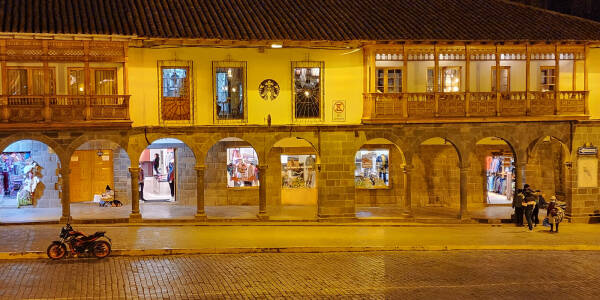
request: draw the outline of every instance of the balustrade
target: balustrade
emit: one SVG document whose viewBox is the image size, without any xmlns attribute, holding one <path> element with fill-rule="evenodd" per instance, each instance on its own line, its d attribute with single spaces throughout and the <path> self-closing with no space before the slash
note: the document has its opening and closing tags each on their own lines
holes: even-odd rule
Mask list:
<svg viewBox="0 0 600 300">
<path fill-rule="evenodd" d="M 477 92 L 429 93 L 370 93 L 364 94 L 364 101 L 365 107 L 362 120 L 378 122 L 412 119 L 425 119 L 446 118 L 493 117 L 497 118 L 512 117 L 570 115 L 583 115 L 586 98 L 589 94 L 584 91 L 543 92 L 537 91 L 530 92 L 517 91 L 513 92 L 501 92 L 499 100 L 497 92 Z M 555 100 L 558 93 L 558 105 Z"/>
<path fill-rule="evenodd" d="M 1 118 L 3 122 L 20 123 L 43 122 L 41 121 L 67 123 L 71 122 L 96 120 L 119 121 L 129 121 L 129 95 L 91 95 L 83 96 L 61 95 L 31 96 L 0 96 L 0 104 Z"/>
</svg>

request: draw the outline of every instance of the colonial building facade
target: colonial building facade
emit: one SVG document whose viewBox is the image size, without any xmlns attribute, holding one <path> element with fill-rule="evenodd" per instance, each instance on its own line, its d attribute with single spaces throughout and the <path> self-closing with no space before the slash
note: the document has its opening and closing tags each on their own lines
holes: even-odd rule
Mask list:
<svg viewBox="0 0 600 300">
<path fill-rule="evenodd" d="M 0 8 L 0 145 L 2 149 L 3 207 L 21 206 L 31 216 L 44 209 L 58 211 L 57 219 L 80 219 L 98 212 L 97 203 L 108 184 L 125 208 L 102 207 L 105 218 L 135 220 L 158 218 L 209 220 L 213 219 L 352 220 L 375 218 L 411 220 L 436 214 L 469 221 L 482 210 L 510 205 L 514 190 L 527 182 L 548 197 L 554 195 L 567 202 L 572 221 L 587 222 L 600 212 L 597 146 L 600 141 L 600 23 L 502 1 L 467 0 L 423 1 L 263 1 L 253 0 L 5 1 Z M 6 218 L 18 210 L 4 207 Z M 40 166 L 31 172 L 32 160 Z"/>
</svg>

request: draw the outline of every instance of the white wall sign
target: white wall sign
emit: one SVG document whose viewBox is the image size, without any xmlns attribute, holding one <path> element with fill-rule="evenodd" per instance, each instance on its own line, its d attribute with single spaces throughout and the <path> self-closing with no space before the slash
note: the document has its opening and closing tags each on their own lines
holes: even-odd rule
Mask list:
<svg viewBox="0 0 600 300">
<path fill-rule="evenodd" d="M 345 100 L 336 100 L 334 101 L 333 102 L 333 116 L 332 120 L 341 122 L 345 121 L 346 117 L 346 109 Z"/>
<path fill-rule="evenodd" d="M 593 156 L 579 156 L 577 162 L 577 184 L 579 188 L 585 188 L 598 187 L 598 161 L 597 157 Z"/>
</svg>

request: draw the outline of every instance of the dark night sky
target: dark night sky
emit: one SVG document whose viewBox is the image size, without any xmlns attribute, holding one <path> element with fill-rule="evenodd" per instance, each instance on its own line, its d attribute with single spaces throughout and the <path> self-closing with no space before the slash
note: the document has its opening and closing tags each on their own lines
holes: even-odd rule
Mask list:
<svg viewBox="0 0 600 300">
<path fill-rule="evenodd" d="M 600 1 L 596 0 L 512 0 L 510 1 L 518 2 L 560 12 L 594 20 L 596 21 L 600 21 Z"/>
</svg>

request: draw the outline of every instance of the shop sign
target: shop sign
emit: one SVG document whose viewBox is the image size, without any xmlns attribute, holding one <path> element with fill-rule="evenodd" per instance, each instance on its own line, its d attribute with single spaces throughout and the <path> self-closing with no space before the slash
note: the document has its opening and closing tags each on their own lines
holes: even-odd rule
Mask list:
<svg viewBox="0 0 600 300">
<path fill-rule="evenodd" d="M 597 155 L 598 151 L 597 147 L 596 147 L 592 145 L 585 145 L 587 146 L 579 147 L 578 150 L 578 155 L 584 156 L 589 155 Z"/>
<path fill-rule="evenodd" d="M 271 79 L 264 79 L 260 84 L 258 89 L 259 93 L 259 94 L 263 100 L 275 100 L 278 96 L 280 91 L 280 87 L 279 85 L 275 80 Z"/>
<path fill-rule="evenodd" d="M 345 121 L 346 117 L 346 109 L 345 100 L 337 100 L 333 102 L 333 121 L 341 121 L 341 122 Z"/>
</svg>

